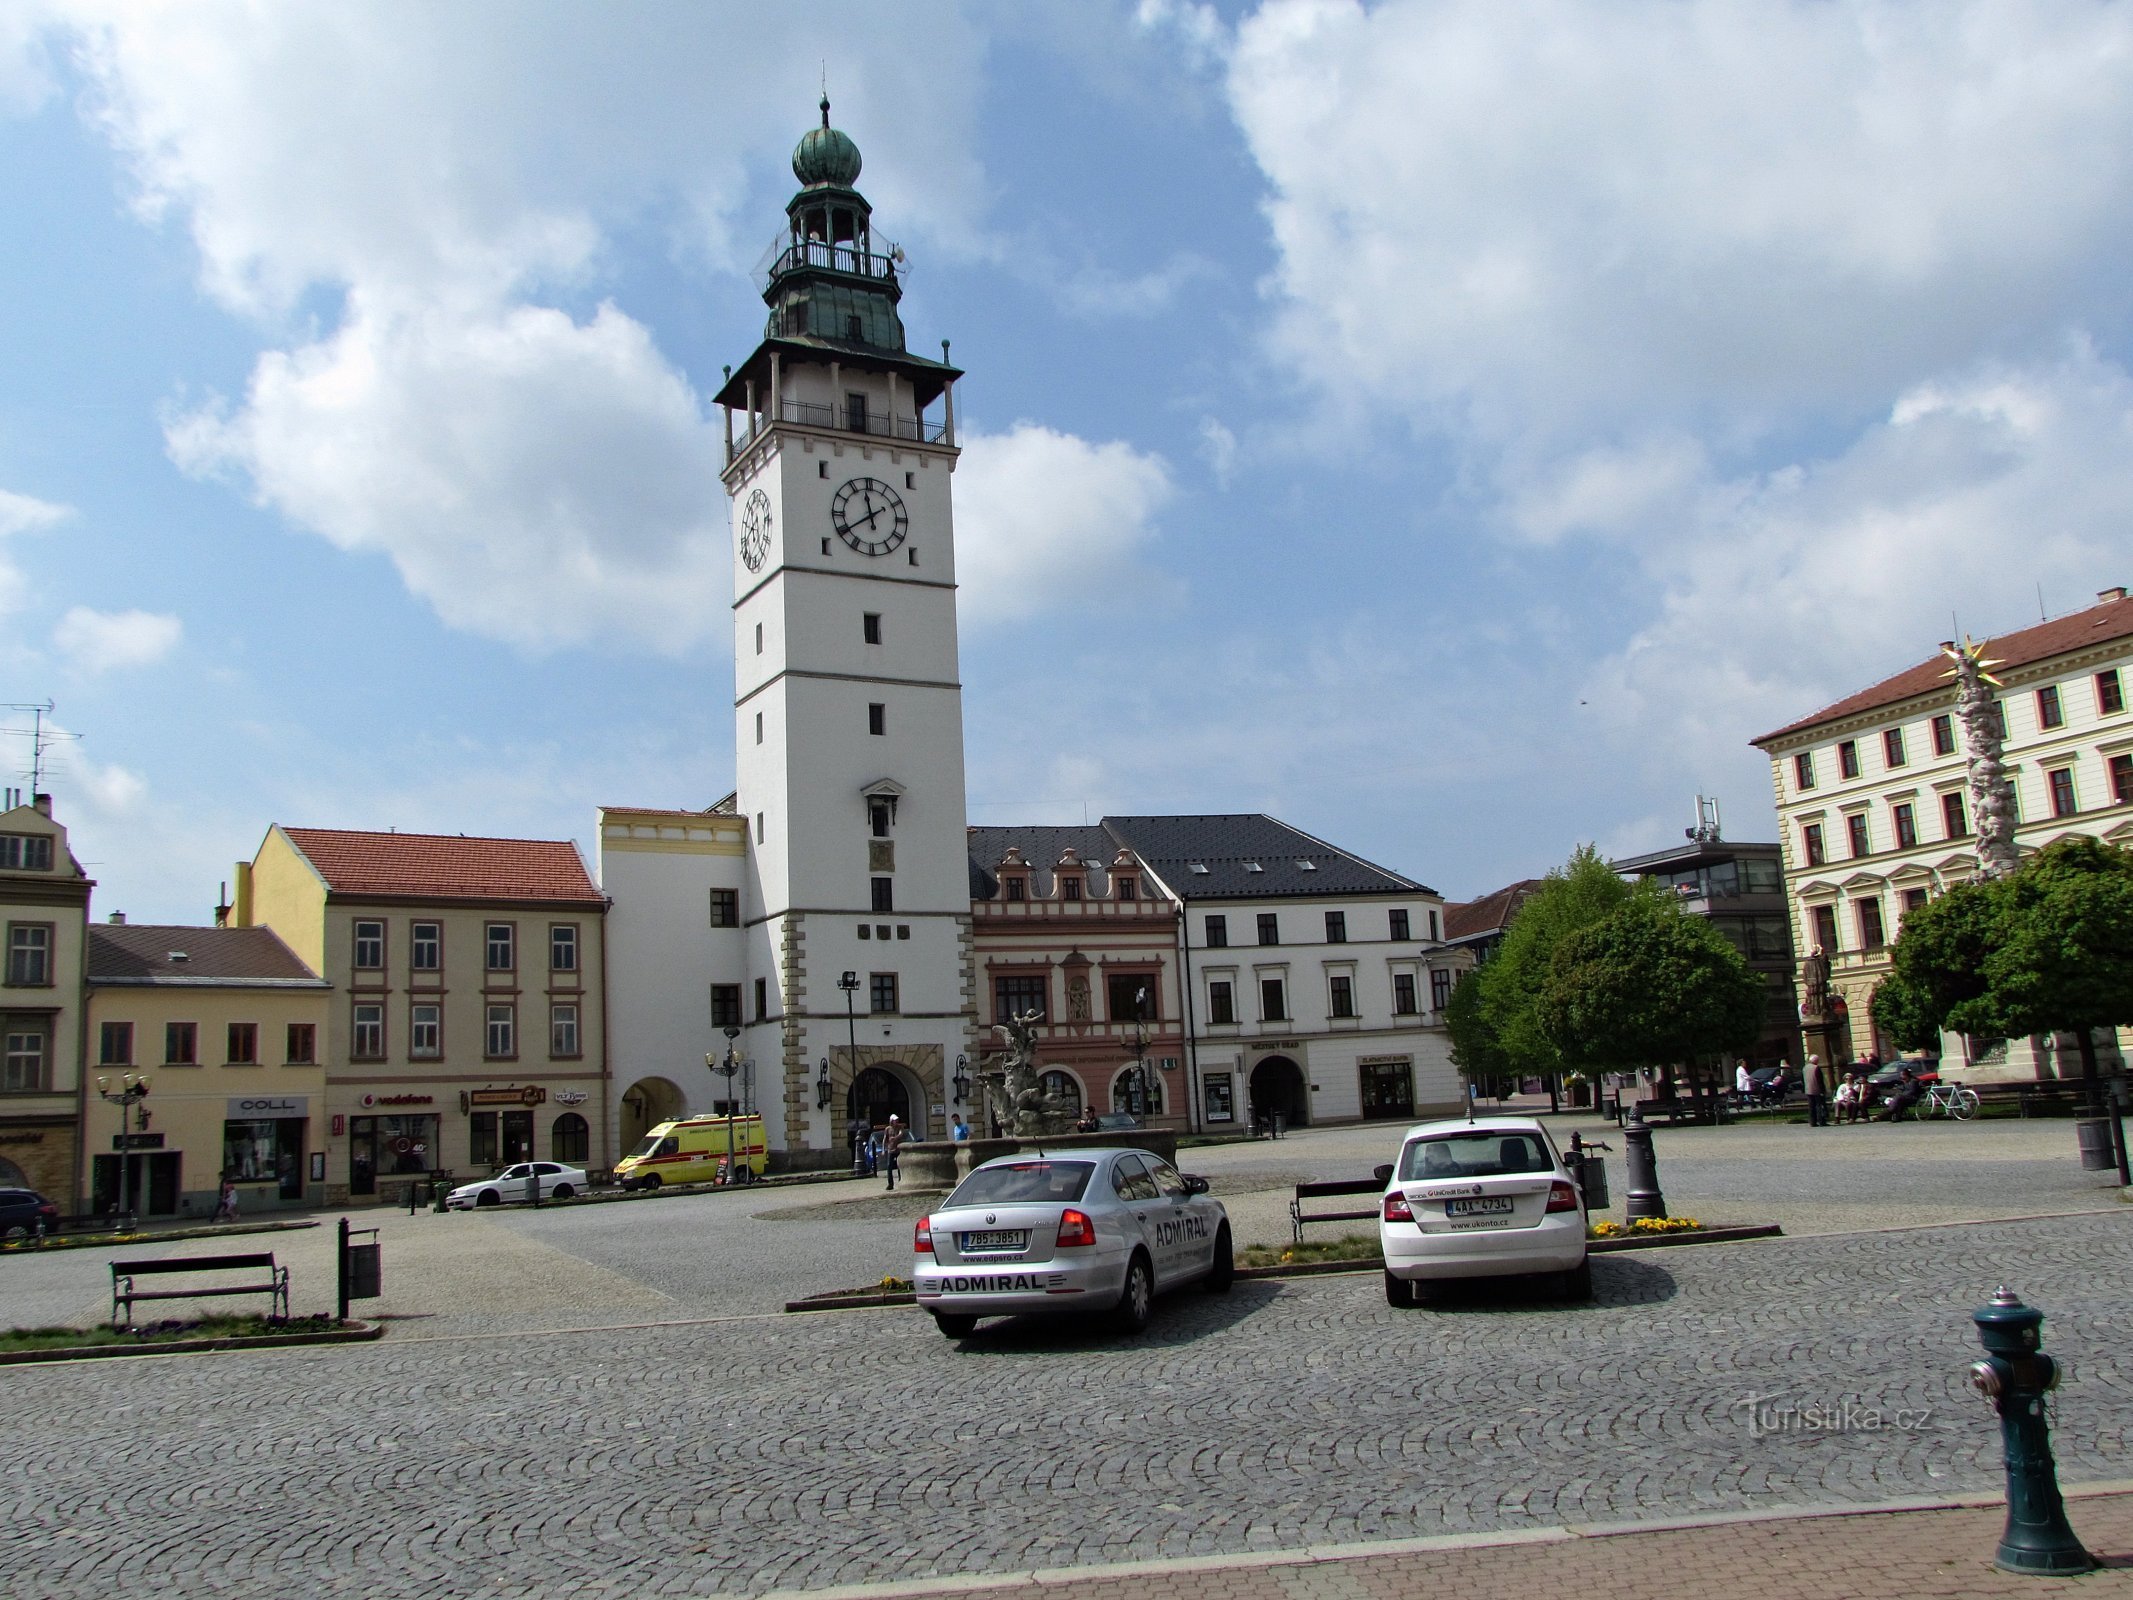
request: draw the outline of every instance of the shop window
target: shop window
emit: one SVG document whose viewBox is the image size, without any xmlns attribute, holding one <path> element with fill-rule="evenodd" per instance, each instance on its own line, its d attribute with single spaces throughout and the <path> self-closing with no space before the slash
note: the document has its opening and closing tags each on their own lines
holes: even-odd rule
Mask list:
<svg viewBox="0 0 2133 1600">
<path fill-rule="evenodd" d="M 469 1140 L 470 1162 L 475 1168 L 500 1165 L 500 1145 L 497 1113 L 484 1111 L 472 1113 L 469 1120 Z"/>
<path fill-rule="evenodd" d="M 365 1196 L 376 1192 L 375 1181 L 377 1174 L 402 1175 L 422 1173 L 442 1164 L 432 1159 L 438 1151 L 438 1119 L 433 1115 L 355 1117 L 350 1120 L 351 1168 L 351 1192 Z M 492 1146 L 494 1142 L 495 1114 L 476 1112 L 470 1120 L 473 1138 L 478 1141 L 482 1124 L 486 1121 Z"/>
<path fill-rule="evenodd" d="M 560 1163 L 583 1165 L 590 1156 L 589 1125 L 583 1116 L 574 1112 L 565 1112 L 555 1118 L 551 1128 L 551 1159 Z"/>
<path fill-rule="evenodd" d="M 1039 1078 L 1039 1089 L 1047 1096 L 1060 1102 L 1070 1114 L 1077 1116 L 1081 1110 L 1083 1099 L 1081 1087 L 1077 1079 L 1067 1072 L 1055 1069 L 1041 1074 Z"/>
<path fill-rule="evenodd" d="M 298 1200 L 303 1198 L 306 1121 L 302 1118 L 266 1120 L 231 1120 L 224 1123 L 222 1173 L 227 1178 L 243 1183 L 275 1182 L 281 1199 Z"/>
</svg>

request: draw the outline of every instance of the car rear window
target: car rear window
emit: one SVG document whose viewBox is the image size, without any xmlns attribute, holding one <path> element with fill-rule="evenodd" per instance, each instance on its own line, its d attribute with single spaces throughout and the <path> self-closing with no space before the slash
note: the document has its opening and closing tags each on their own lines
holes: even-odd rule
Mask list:
<svg viewBox="0 0 2133 1600">
<path fill-rule="evenodd" d="M 1399 1175 L 1401 1181 L 1466 1178 L 1552 1171 L 1554 1164 L 1539 1135 L 1527 1132 L 1479 1129 L 1415 1140 L 1403 1149 Z"/>
<path fill-rule="evenodd" d="M 979 1168 L 954 1190 L 947 1203 L 948 1207 L 995 1204 L 1069 1202 L 1081 1200 L 1095 1167 L 1093 1162 L 1040 1159 Z"/>
</svg>

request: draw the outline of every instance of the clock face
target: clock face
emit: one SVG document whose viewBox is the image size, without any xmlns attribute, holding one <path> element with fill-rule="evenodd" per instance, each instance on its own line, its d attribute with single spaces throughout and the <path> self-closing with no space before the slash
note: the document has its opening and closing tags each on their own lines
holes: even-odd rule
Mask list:
<svg viewBox="0 0 2133 1600">
<path fill-rule="evenodd" d="M 743 509 L 739 546 L 742 559 L 751 572 L 760 571 L 767 556 L 773 525 L 772 503 L 764 489 L 758 488 L 749 497 Z"/>
<path fill-rule="evenodd" d="M 854 550 L 871 557 L 887 554 L 903 543 L 908 533 L 908 511 L 897 493 L 887 484 L 870 477 L 849 480 L 839 488 L 833 500 L 831 514 L 836 533 Z"/>
</svg>

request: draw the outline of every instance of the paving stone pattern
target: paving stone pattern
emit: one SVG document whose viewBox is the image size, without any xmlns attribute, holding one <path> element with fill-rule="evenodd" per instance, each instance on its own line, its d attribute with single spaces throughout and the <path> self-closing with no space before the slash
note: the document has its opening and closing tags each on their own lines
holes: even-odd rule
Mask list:
<svg viewBox="0 0 2133 1600">
<path fill-rule="evenodd" d="M 422 1340 L 401 1329 L 378 1345 L 0 1369 L 11 1468 L 0 1535 L 0 1593 L 38 1596 L 332 1594 L 418 1596 L 742 1593 L 1788 1505 L 1854 1504 L 1999 1485 L 1997 1426 L 1960 1380 L 1976 1349 L 1967 1313 L 2004 1279 L 2049 1313 L 2045 1342 L 2071 1369 L 2058 1406 L 2057 1454 L 2069 1482 L 2119 1476 L 2133 1407 L 2133 1216 L 2111 1215 L 1687 1249 L 1597 1260 L 1598 1305 L 1575 1309 L 1498 1293 L 1435 1312 L 1393 1312 L 1373 1276 L 1243 1284 L 1225 1299 L 1192 1293 L 1163 1303 L 1149 1333 L 1132 1340 L 1056 1326 L 1005 1324 L 955 1344 L 913 1310 Z M 1751 1436 L 1744 1398 L 1776 1394 L 1864 1409 L 1929 1408 L 1926 1427 Z"/>
</svg>

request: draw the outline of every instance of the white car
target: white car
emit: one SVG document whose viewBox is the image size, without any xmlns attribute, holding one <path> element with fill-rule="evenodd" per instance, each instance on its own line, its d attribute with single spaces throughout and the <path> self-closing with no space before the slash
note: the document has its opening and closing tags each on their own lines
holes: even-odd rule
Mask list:
<svg viewBox="0 0 2133 1600">
<path fill-rule="evenodd" d="M 1206 1179 L 1181 1174 L 1163 1158 L 1141 1149 L 1076 1149 L 1053 1156 L 1030 1152 L 997 1158 L 974 1169 L 940 1207 L 915 1225 L 913 1278 L 918 1304 L 933 1315 L 942 1333 L 961 1339 L 986 1315 L 1105 1313 L 1122 1332 L 1138 1332 L 1148 1324 L 1155 1295 L 1195 1281 L 1214 1294 L 1229 1290 L 1234 1272 L 1231 1229 L 1222 1203 L 1209 1197 Z"/>
<path fill-rule="evenodd" d="M 447 1193 L 447 1209 L 470 1209 L 510 1203 L 525 1203 L 529 1198 L 529 1177 L 538 1173 L 540 1199 L 567 1199 L 587 1189 L 587 1175 L 585 1170 L 549 1162 L 517 1163 L 492 1178 L 460 1186 Z"/>
<path fill-rule="evenodd" d="M 1419 1305 L 1433 1284 L 1456 1279 L 1548 1274 L 1571 1299 L 1589 1299 L 1592 1290 L 1583 1195 L 1542 1124 L 1530 1118 L 1495 1117 L 1424 1124 L 1409 1129 L 1382 1201 L 1380 1227 L 1387 1301 L 1398 1308 Z"/>
</svg>

